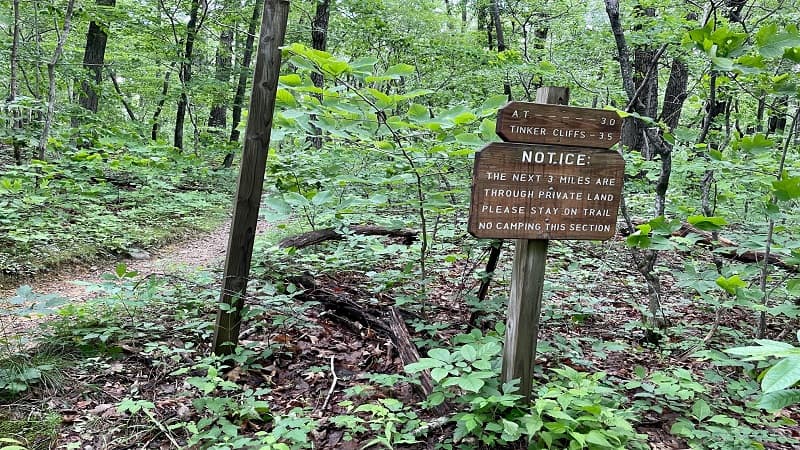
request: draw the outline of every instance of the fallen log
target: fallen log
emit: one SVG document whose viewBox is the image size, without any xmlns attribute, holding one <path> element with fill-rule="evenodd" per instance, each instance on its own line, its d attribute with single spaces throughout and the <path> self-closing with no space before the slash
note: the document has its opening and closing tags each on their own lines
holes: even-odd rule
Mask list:
<svg viewBox="0 0 800 450">
<path fill-rule="evenodd" d="M 292 247 L 298 249 L 321 243 L 330 240 L 339 240 L 343 239 L 347 236 L 334 228 L 327 228 L 316 230 L 285 238 L 279 242 L 279 248 L 286 248 Z M 355 234 L 368 235 L 380 235 L 397 238 L 402 238 L 403 245 L 409 245 L 417 239 L 418 231 L 409 229 L 393 229 L 371 225 L 351 225 L 346 228 Z"/>
<path fill-rule="evenodd" d="M 404 366 L 419 361 L 420 357 L 418 350 L 411 340 L 410 334 L 403 319 L 397 307 L 389 307 L 389 327 L 392 332 L 393 342 Z M 420 372 L 421 387 L 425 397 L 429 396 L 433 390 L 433 380 L 428 369 Z"/>
<path fill-rule="evenodd" d="M 418 350 L 412 341 L 404 320 L 402 310 L 393 306 L 369 305 L 362 304 L 351 298 L 349 293 L 345 291 L 335 293 L 317 285 L 315 281 L 309 282 L 308 277 L 304 277 L 304 281 L 299 285 L 307 290 L 295 297 L 301 300 L 315 301 L 331 312 L 331 317 L 353 327 L 355 323 L 364 328 L 368 328 L 392 342 L 404 366 L 419 361 L 420 357 Z M 427 398 L 433 390 L 433 381 L 428 370 L 420 372 L 420 394 Z"/>
</svg>

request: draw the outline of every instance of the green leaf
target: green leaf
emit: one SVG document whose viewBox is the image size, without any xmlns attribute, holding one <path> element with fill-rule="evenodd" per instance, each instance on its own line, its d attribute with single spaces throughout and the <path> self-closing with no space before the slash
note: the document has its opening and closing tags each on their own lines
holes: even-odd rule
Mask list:
<svg viewBox="0 0 800 450">
<path fill-rule="evenodd" d="M 799 47 L 789 48 L 786 49 L 783 57 L 788 60 L 792 61 L 796 63 L 800 63 L 800 45 Z"/>
<path fill-rule="evenodd" d="M 744 360 L 761 360 L 774 357 L 779 357 L 800 356 L 800 348 L 796 348 L 790 344 L 783 342 L 763 339 L 755 341 L 760 345 L 752 346 L 748 346 L 736 347 L 724 350 L 727 353 L 734 355 L 747 357 Z"/>
<path fill-rule="evenodd" d="M 702 421 L 711 415 L 712 411 L 710 407 L 704 399 L 698 399 L 692 407 L 692 414 L 698 421 Z"/>
<path fill-rule="evenodd" d="M 384 74 L 384 76 L 389 76 L 398 79 L 403 76 L 414 75 L 416 68 L 412 65 L 400 63 L 389 67 Z"/>
<path fill-rule="evenodd" d="M 477 356 L 477 351 L 474 346 L 468 344 L 460 348 L 459 352 L 465 361 L 474 361 Z"/>
<path fill-rule="evenodd" d="M 800 34 L 798 34 L 797 28 L 793 26 L 787 26 L 785 31 L 778 31 L 778 26 L 775 24 L 769 24 L 760 28 L 756 35 L 756 43 L 760 54 L 766 57 L 771 58 L 782 57 L 786 48 L 790 48 L 800 46 Z"/>
<path fill-rule="evenodd" d="M 796 384 L 800 379 L 800 356 L 795 357 L 788 357 L 781 360 L 767 371 L 761 383 L 762 390 L 767 393 L 783 390 Z"/>
<path fill-rule="evenodd" d="M 732 59 L 728 58 L 712 56 L 710 59 L 715 69 L 724 72 L 728 72 L 734 70 L 734 62 Z"/>
<path fill-rule="evenodd" d="M 484 145 L 484 141 L 479 137 L 473 133 L 462 133 L 455 136 L 457 142 L 466 146 L 475 148 L 480 147 Z"/>
<path fill-rule="evenodd" d="M 350 62 L 351 67 L 355 70 L 360 71 L 370 71 L 374 69 L 374 65 L 379 61 L 376 57 L 362 57 Z"/>
<path fill-rule="evenodd" d="M 302 195 L 296 192 L 289 192 L 284 194 L 283 198 L 286 203 L 293 206 L 298 207 L 304 207 L 309 205 L 308 199 Z"/>
<path fill-rule="evenodd" d="M 637 225 L 637 231 L 633 233 L 625 239 L 628 246 L 640 248 L 647 248 L 651 245 L 652 241 L 650 234 L 652 230 L 652 226 L 648 224 Z"/>
<path fill-rule="evenodd" d="M 692 423 L 685 420 L 680 419 L 674 423 L 670 429 L 670 434 L 685 437 L 691 437 L 694 435 L 695 429 L 694 425 Z"/>
<path fill-rule="evenodd" d="M 800 198 L 800 176 L 794 177 L 788 177 L 785 173 L 781 180 L 775 181 L 772 184 L 773 190 L 776 198 L 781 201 L 788 201 Z"/>
<path fill-rule="evenodd" d="M 324 204 L 329 201 L 333 197 L 333 193 L 330 191 L 318 191 L 311 200 L 311 203 L 316 206 L 320 206 Z"/>
<path fill-rule="evenodd" d="M 705 231 L 713 231 L 721 229 L 721 228 L 729 223 L 722 217 L 714 216 L 710 217 L 701 215 L 692 215 L 687 218 L 688 222 L 699 229 Z"/>
<path fill-rule="evenodd" d="M 320 66 L 323 72 L 328 73 L 334 76 L 338 76 L 346 72 L 352 71 L 352 69 L 347 62 L 332 59 L 321 62 Z"/>
<path fill-rule="evenodd" d="M 432 377 L 434 381 L 439 382 L 443 379 L 448 376 L 450 372 L 449 372 L 448 368 L 444 367 L 436 367 L 431 370 L 431 377 Z"/>
<path fill-rule="evenodd" d="M 451 380 L 461 388 L 469 392 L 478 393 L 485 383 L 483 379 L 477 377 L 472 374 L 467 374 L 455 378 Z"/>
<path fill-rule="evenodd" d="M 498 94 L 500 95 L 495 95 L 488 98 L 484 101 L 479 110 L 483 113 L 487 113 L 490 111 L 498 110 L 500 108 L 508 102 L 508 97 L 503 94 Z"/>
<path fill-rule="evenodd" d="M 612 448 L 614 447 L 607 439 L 605 435 L 601 431 L 597 430 L 590 430 L 586 437 L 586 441 L 593 444 L 605 447 Z"/>
<path fill-rule="evenodd" d="M 788 406 L 800 403 L 800 389 L 788 389 L 786 390 L 781 390 L 764 394 L 760 399 L 757 406 L 770 412 L 777 411 Z"/>
<path fill-rule="evenodd" d="M 431 358 L 436 359 L 440 361 L 447 362 L 447 363 L 452 362 L 452 356 L 450 352 L 446 349 L 440 348 L 433 348 L 427 353 Z"/>
<path fill-rule="evenodd" d="M 276 94 L 276 99 L 278 103 L 283 104 L 289 106 L 296 106 L 297 103 L 293 95 L 287 90 L 282 88 L 278 88 Z"/>
<path fill-rule="evenodd" d="M 444 402 L 445 398 L 445 396 L 444 392 L 439 391 L 435 391 L 430 394 L 427 400 L 430 405 L 435 407 L 436 406 L 440 405 Z"/>
<path fill-rule="evenodd" d="M 477 117 L 472 111 L 468 111 L 460 114 L 453 118 L 453 122 L 457 125 L 462 125 L 470 123 L 477 119 Z"/>
<path fill-rule="evenodd" d="M 298 86 L 302 84 L 302 78 L 297 74 L 291 73 L 293 74 L 289 74 L 283 75 L 279 77 L 279 82 L 287 86 Z"/>
<path fill-rule="evenodd" d="M 733 275 L 733 276 L 726 278 L 723 276 L 718 277 L 716 280 L 716 284 L 728 293 L 732 295 L 736 294 L 737 288 L 742 288 L 746 287 L 746 283 L 737 275 Z"/>
<path fill-rule="evenodd" d="M 793 279 L 788 281 L 786 287 L 787 291 L 792 295 L 796 296 L 800 295 L 800 278 L 795 278 Z"/>
<path fill-rule="evenodd" d="M 421 371 L 443 366 L 445 364 L 443 362 L 437 359 L 429 358 L 420 358 L 420 360 L 416 362 L 406 365 L 404 369 L 407 373 L 416 373 Z"/>
<path fill-rule="evenodd" d="M 488 119 L 482 119 L 479 129 L 481 138 L 483 141 L 488 142 L 497 140 L 496 129 L 496 121 Z"/>
<path fill-rule="evenodd" d="M 419 122 L 427 121 L 430 117 L 428 108 L 420 104 L 412 103 L 409 108 L 408 112 L 408 116 L 412 121 Z"/>
<path fill-rule="evenodd" d="M 744 150 L 758 153 L 761 152 L 771 151 L 775 144 L 773 140 L 768 139 L 764 134 L 759 133 L 754 135 L 750 135 L 742 137 L 739 143 Z"/>
</svg>

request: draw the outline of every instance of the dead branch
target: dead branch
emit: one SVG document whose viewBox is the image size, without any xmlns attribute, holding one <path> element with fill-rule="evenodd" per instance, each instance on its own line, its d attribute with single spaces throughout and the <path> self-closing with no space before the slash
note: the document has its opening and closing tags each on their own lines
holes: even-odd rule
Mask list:
<svg viewBox="0 0 800 450">
<path fill-rule="evenodd" d="M 347 235 L 333 228 L 326 228 L 308 232 L 298 235 L 289 237 L 282 240 L 278 244 L 280 248 L 287 248 L 292 247 L 298 249 L 318 244 L 330 240 L 343 240 Z M 405 229 L 391 229 L 378 226 L 368 225 L 352 225 L 347 228 L 354 234 L 369 235 L 380 235 L 403 239 L 402 244 L 409 245 L 417 239 L 419 232 L 415 230 Z"/>
</svg>

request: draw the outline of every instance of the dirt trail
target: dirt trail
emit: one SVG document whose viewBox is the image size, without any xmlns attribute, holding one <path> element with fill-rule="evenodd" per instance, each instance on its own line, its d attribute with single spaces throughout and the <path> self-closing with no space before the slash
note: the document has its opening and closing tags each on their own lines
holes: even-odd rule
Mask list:
<svg viewBox="0 0 800 450">
<path fill-rule="evenodd" d="M 147 252 L 134 258 L 128 258 L 117 260 L 109 260 L 87 267 L 66 268 L 42 275 L 38 279 L 29 280 L 13 285 L 0 285 L 0 310 L 8 307 L 8 300 L 16 295 L 17 288 L 21 285 L 30 285 L 34 293 L 41 295 L 54 294 L 72 301 L 83 301 L 91 295 L 82 283 L 98 283 L 102 281 L 102 275 L 113 272 L 120 262 L 126 263 L 128 270 L 136 271 L 142 277 L 155 273 L 172 274 L 206 268 L 214 268 L 223 264 L 229 235 L 230 220 L 209 233 L 203 233 Z M 0 313 L 0 339 L 4 336 L 14 336 L 38 323 L 42 318 L 22 318 L 13 316 L 9 317 Z M 257 234 L 261 233 L 267 229 L 267 224 L 259 223 Z"/>
</svg>

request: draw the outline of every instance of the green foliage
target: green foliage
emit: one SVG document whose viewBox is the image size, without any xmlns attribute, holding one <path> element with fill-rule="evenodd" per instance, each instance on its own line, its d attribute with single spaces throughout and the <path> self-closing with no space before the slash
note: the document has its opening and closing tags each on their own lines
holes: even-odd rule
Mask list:
<svg viewBox="0 0 800 450">
<path fill-rule="evenodd" d="M 9 450 L 30 450 L 46 448 L 50 448 L 56 441 L 62 417 L 54 413 L 47 413 L 40 416 L 30 417 L 26 419 L 13 419 L 0 416 L 0 449 Z"/>
<path fill-rule="evenodd" d="M 27 166 L 0 166 L 0 207 L 4 212 L 0 220 L 0 268 L 4 275 L 25 275 L 80 257 L 84 258 L 107 253 L 126 253 L 131 247 L 152 245 L 172 238 L 177 233 L 206 229 L 220 221 L 228 203 L 230 173 L 212 170 L 196 157 L 180 154 L 158 145 L 141 145 L 123 136 L 107 136 L 96 147 L 66 150 L 58 162 L 33 161 Z"/>
<path fill-rule="evenodd" d="M 726 352 L 737 356 L 744 357 L 744 361 L 773 361 L 777 358 L 777 362 L 771 362 L 769 367 L 761 374 L 761 388 L 764 394 L 758 403 L 759 407 L 771 412 L 790 406 L 799 402 L 798 389 L 790 389 L 800 381 L 800 349 L 784 342 L 762 339 L 755 342 L 759 345 L 728 348 Z M 800 332 L 797 338 L 800 339 Z"/>
<path fill-rule="evenodd" d="M 452 349 L 436 348 L 429 351 L 427 358 L 406 366 L 406 371 L 413 374 L 427 369 L 436 383 L 434 391 L 426 401 L 427 407 L 434 407 L 446 401 L 454 402 L 462 411 L 453 415 L 451 419 L 457 425 L 452 439 L 457 443 L 474 440 L 488 446 L 504 445 L 519 441 L 528 441 L 529 448 L 542 449 L 587 448 L 644 448 L 630 421 L 631 415 L 619 409 L 619 396 L 610 388 L 601 384 L 605 373 L 587 374 L 578 372 L 570 368 L 554 369 L 555 377 L 535 392 L 533 405 L 523 405 L 520 401 L 522 397 L 516 393 L 518 380 L 499 385 L 499 356 L 501 348 L 498 334 L 482 335 L 476 330 L 469 334 L 459 336 L 454 340 L 460 345 Z"/>
<path fill-rule="evenodd" d="M 415 433 L 422 423 L 417 414 L 397 400 L 390 398 L 386 399 L 379 399 L 377 403 L 367 403 L 355 407 L 350 400 L 340 403 L 347 411 L 349 415 L 338 415 L 331 420 L 335 425 L 344 427 L 352 434 L 358 433 L 369 433 L 372 437 L 360 448 L 365 449 L 379 445 L 384 448 L 393 449 L 396 445 L 411 444 L 419 442 Z M 359 413 L 368 417 L 360 418 Z"/>
<path fill-rule="evenodd" d="M 61 355 L 49 352 L 38 352 L 34 353 L 24 352 L 15 352 L 11 353 L 3 352 L 0 356 L 0 397 L 14 398 L 35 387 L 41 387 L 47 389 L 58 389 L 63 381 L 63 368 L 67 363 Z"/>
</svg>

